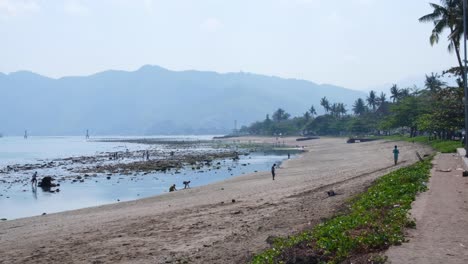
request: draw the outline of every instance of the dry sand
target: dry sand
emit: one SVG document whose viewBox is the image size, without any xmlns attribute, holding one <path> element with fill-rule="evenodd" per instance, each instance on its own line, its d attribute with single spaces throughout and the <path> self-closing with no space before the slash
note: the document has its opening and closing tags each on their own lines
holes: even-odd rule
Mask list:
<svg viewBox="0 0 468 264">
<path fill-rule="evenodd" d="M 392 151 L 394 143 L 379 141 L 346 145 L 344 138 L 328 138 L 317 140 L 298 142 L 291 138 L 286 138 L 284 143 L 302 146 L 308 151 L 296 158 L 284 162 L 277 172 L 276 180 L 272 181 L 270 172 L 260 172 L 235 178 L 205 186 L 140 200 L 4 222 L 0 223 L 0 263 L 184 263 L 243 263 L 248 261 L 253 254 L 267 247 L 266 239 L 270 236 L 284 236 L 314 225 L 335 213 L 347 198 L 362 191 L 376 178 L 402 166 L 406 166 L 417 161 L 416 150 L 423 154 L 431 153 L 430 149 L 416 144 L 399 142 L 400 154 L 400 164 L 394 167 Z M 243 138 L 244 141 L 273 142 L 273 138 Z M 334 189 L 339 195 L 328 198 L 325 191 Z"/>
<path fill-rule="evenodd" d="M 434 161 L 434 166 L 432 170 L 427 192 L 421 194 L 413 204 L 411 212 L 416 221 L 416 229 L 408 231 L 409 242 L 397 247 L 390 248 L 387 252 L 389 262 L 393 264 L 406 263 L 421 264 L 456 263 L 464 264 L 468 263 L 468 178 L 462 177 L 463 169 L 462 160 L 458 155 L 452 154 L 438 154 Z"/>
</svg>

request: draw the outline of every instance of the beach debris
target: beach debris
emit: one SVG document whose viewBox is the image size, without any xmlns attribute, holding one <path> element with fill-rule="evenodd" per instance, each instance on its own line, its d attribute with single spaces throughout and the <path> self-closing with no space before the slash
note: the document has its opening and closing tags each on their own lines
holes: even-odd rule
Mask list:
<svg viewBox="0 0 468 264">
<path fill-rule="evenodd" d="M 419 153 L 419 152 L 416 151 L 416 156 L 418 157 L 419 161 L 424 161 L 424 160 Z"/>
<path fill-rule="evenodd" d="M 235 203 L 237 201 L 234 199 L 232 199 L 232 203 Z"/>
<path fill-rule="evenodd" d="M 453 170 L 449 168 L 450 169 L 439 169 L 436 171 L 441 172 L 450 172 Z"/>
<path fill-rule="evenodd" d="M 58 186 L 52 182 L 55 180 L 55 179 L 50 176 L 46 176 L 39 182 L 38 186 L 42 188 L 47 189 L 54 187 Z"/>
<path fill-rule="evenodd" d="M 112 178 L 109 176 L 107 176 L 106 179 L 108 179 L 108 180 Z"/>
<path fill-rule="evenodd" d="M 231 214 L 235 215 L 240 214 L 243 212 L 239 210 L 235 211 L 232 211 Z"/>
<path fill-rule="evenodd" d="M 330 197 L 337 195 L 336 194 L 334 190 L 329 190 L 328 192 L 327 190 L 327 195 Z"/>
</svg>

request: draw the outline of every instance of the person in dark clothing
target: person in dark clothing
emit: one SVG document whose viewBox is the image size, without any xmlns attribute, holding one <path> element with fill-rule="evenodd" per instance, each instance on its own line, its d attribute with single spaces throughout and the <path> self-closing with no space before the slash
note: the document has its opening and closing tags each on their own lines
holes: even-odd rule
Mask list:
<svg viewBox="0 0 468 264">
<path fill-rule="evenodd" d="M 272 179 L 275 180 L 275 174 L 276 164 L 273 164 L 273 166 L 271 168 Z"/>
<path fill-rule="evenodd" d="M 190 188 L 190 186 L 189 185 L 191 181 L 183 181 L 184 187 L 184 189 Z"/>
<path fill-rule="evenodd" d="M 399 151 L 396 145 L 395 144 L 393 152 L 394 156 L 394 164 L 397 165 L 399 153 Z"/>
<path fill-rule="evenodd" d="M 33 187 L 37 186 L 37 172 L 38 171 L 34 172 L 33 177 L 32 175 L 31 183 L 33 186 Z"/>
<path fill-rule="evenodd" d="M 172 192 L 177 191 L 176 186 L 176 184 L 174 184 L 169 188 L 169 192 Z"/>
</svg>

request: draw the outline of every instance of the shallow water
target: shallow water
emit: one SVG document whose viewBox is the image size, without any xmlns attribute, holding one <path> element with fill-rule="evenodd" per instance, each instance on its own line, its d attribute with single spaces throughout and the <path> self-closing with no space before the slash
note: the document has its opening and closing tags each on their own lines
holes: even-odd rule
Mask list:
<svg viewBox="0 0 468 264">
<path fill-rule="evenodd" d="M 166 173 L 157 173 L 125 175 L 113 174 L 109 180 L 105 174 L 87 178 L 82 182 L 73 182 L 69 180 L 61 181 L 59 186 L 60 192 L 52 193 L 44 191 L 40 188 L 33 189 L 29 182 L 29 177 L 17 183 L 0 182 L 0 218 L 12 219 L 64 211 L 149 197 L 167 192 L 171 185 L 175 183 L 179 190 L 184 188 L 182 182 L 187 180 L 191 181 L 190 187 L 201 186 L 240 175 L 257 171 L 268 171 L 274 162 L 280 162 L 285 156 L 255 153 L 248 156 L 241 156 L 239 161 L 234 161 L 230 159 L 214 161 L 211 167 L 203 167 L 199 170 L 194 170 L 190 167 L 181 170 L 177 173 L 173 171 Z M 0 159 L 3 164 L 17 164 L 23 162 L 35 162 L 39 159 L 49 159 L 69 157 L 69 156 L 94 155 L 104 152 L 120 150 L 127 148 L 131 150 L 140 150 L 148 148 L 148 145 L 112 142 L 89 142 L 77 137 L 69 137 L 53 138 L 49 137 L 35 140 L 13 139 L 2 141 L 7 138 L 0 139 Z M 15 147 L 17 140 L 22 141 Z M 27 177 L 22 174 L 17 177 Z M 220 161 L 220 165 L 215 164 Z"/>
</svg>

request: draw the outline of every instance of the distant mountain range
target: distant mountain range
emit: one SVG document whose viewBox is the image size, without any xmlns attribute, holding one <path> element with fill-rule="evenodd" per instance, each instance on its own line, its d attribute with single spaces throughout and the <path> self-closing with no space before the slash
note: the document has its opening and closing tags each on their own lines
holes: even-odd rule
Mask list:
<svg viewBox="0 0 468 264">
<path fill-rule="evenodd" d="M 236 119 L 239 127 L 264 118 L 279 107 L 294 115 L 303 114 L 312 104 L 321 113 L 320 98 L 325 96 L 332 102 L 344 102 L 349 109 L 358 97 L 365 97 L 365 93 L 327 84 L 319 85 L 309 81 L 282 78 L 246 73 L 231 73 L 221 74 L 214 72 L 190 71 L 172 71 L 156 66 L 144 66 L 136 71 L 106 71 L 89 76 L 54 79 L 42 76 L 31 72 L 23 71 L 7 74 L 0 73 L 0 132 L 4 135 L 22 135 L 27 128 L 30 135 L 84 135 L 87 128 L 91 135 L 209 134 L 221 134 L 232 131 Z"/>
</svg>

